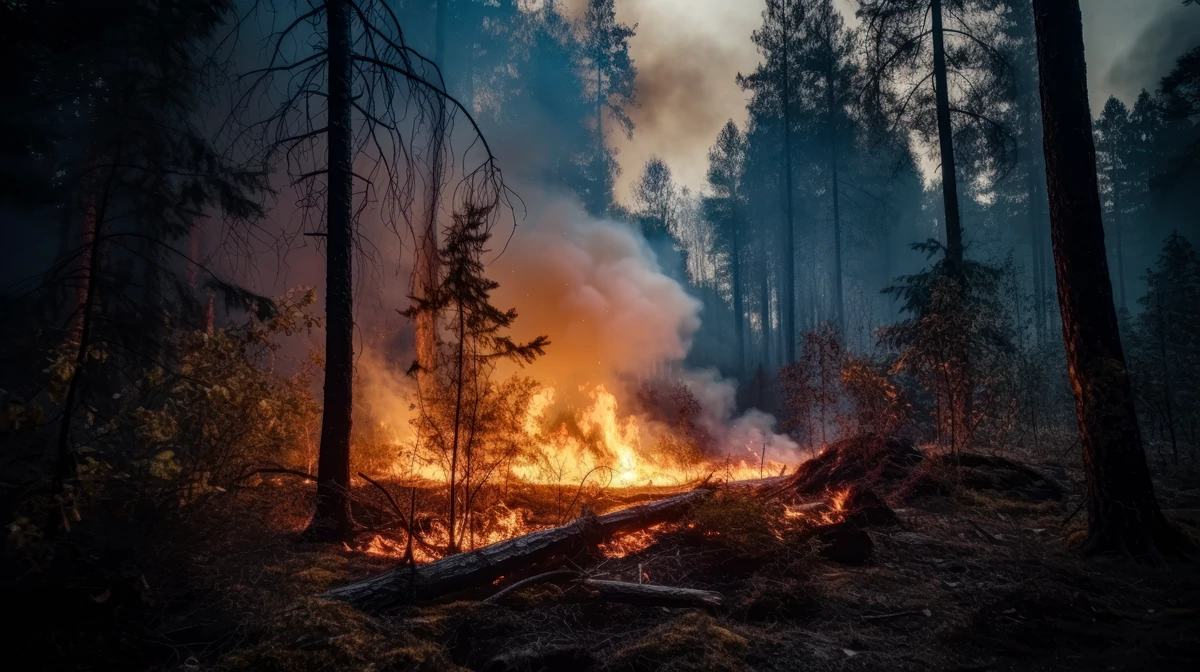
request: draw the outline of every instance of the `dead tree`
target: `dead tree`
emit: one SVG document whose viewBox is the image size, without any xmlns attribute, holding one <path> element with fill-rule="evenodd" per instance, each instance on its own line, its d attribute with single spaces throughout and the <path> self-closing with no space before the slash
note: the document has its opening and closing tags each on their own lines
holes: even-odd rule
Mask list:
<svg viewBox="0 0 1200 672">
<path fill-rule="evenodd" d="M 238 78 L 229 128 L 235 144 L 249 143 L 268 167 L 281 162 L 292 187 L 297 188 L 305 225 L 314 215 L 323 216 L 325 231 L 309 233 L 325 240 L 327 268 L 326 368 L 316 511 L 305 535 L 314 540 L 341 540 L 350 535 L 354 527 L 348 498 L 353 397 L 353 256 L 362 246 L 355 229 L 357 217 L 368 204 L 377 203 L 383 211 L 384 222 L 398 235 L 417 239 L 420 235 L 411 229 L 416 177 L 426 167 L 438 173 L 431 179 L 441 181 L 442 157 L 456 118 L 466 119 L 477 142 L 469 143 L 460 184 L 498 213 L 508 204 L 508 193 L 492 152 L 464 105 L 448 94 L 438 66 L 407 45 L 400 21 L 383 0 L 326 0 L 299 11 L 283 29 L 271 35 L 269 63 Z M 429 156 L 411 152 L 411 138 L 429 137 Z M 253 8 L 276 17 L 277 7 L 266 1 Z M 273 85 L 281 84 L 286 92 L 281 101 L 273 97 Z M 307 44 L 319 45 L 308 54 L 296 52 Z M 265 99 L 268 112 L 256 114 Z"/>
</svg>

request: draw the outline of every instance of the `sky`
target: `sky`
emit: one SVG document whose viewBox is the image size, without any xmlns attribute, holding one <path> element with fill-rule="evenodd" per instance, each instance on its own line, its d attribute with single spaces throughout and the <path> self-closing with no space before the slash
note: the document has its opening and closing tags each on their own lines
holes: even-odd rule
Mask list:
<svg viewBox="0 0 1200 672">
<path fill-rule="evenodd" d="M 658 155 L 668 163 L 679 182 L 695 190 L 704 186 L 708 150 L 726 119 L 744 122 L 747 96 L 735 82 L 736 74 L 752 72 L 760 58 L 749 34 L 760 25 L 765 0 L 616 0 L 618 21 L 639 25 L 629 47 L 639 73 L 636 81 L 640 106 L 629 112 L 636 125 L 631 141 L 614 132 L 608 140 L 617 150 L 622 173 L 617 180 L 617 197 L 628 201 L 630 189 L 648 158 Z M 1090 97 L 1094 114 L 1111 94 L 1131 105 L 1142 87 L 1153 90 L 1183 50 L 1200 43 L 1200 6 L 1183 7 L 1180 0 L 1080 0 L 1083 14 Z M 854 0 L 834 0 L 852 21 Z M 577 11 L 584 0 L 567 0 L 568 11 Z"/>
</svg>

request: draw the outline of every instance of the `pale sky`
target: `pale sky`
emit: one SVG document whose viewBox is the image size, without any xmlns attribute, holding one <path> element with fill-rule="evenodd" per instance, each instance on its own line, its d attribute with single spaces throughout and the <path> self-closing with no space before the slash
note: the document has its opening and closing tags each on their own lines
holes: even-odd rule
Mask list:
<svg viewBox="0 0 1200 672">
<path fill-rule="evenodd" d="M 737 72 L 750 73 L 760 60 L 749 34 L 760 25 L 765 0 L 616 0 L 618 20 L 639 26 L 629 48 L 638 70 L 639 107 L 629 112 L 636 125 L 632 141 L 614 132 L 609 137 L 624 173 L 617 180 L 618 198 L 626 199 L 646 160 L 657 154 L 669 164 L 679 182 L 697 190 L 704 185 L 708 149 L 726 120 L 745 121 L 746 94 L 735 83 Z M 1131 105 L 1141 87 L 1153 90 L 1179 54 L 1200 42 L 1200 7 L 1184 7 L 1179 0 L 1082 0 L 1092 111 L 1097 112 L 1111 93 Z M 834 0 L 848 12 L 852 24 L 854 0 Z M 568 0 L 568 7 L 579 7 L 583 0 Z"/>
</svg>

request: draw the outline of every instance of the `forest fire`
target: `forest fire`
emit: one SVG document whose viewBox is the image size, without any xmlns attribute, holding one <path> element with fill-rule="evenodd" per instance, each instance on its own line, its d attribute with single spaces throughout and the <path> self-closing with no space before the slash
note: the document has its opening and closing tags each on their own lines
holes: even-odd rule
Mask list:
<svg viewBox="0 0 1200 672">
<path fill-rule="evenodd" d="M 777 475 L 788 465 L 775 460 L 767 462 L 764 453 L 755 454 L 751 446 L 746 446 L 744 455 L 733 454 L 717 458 L 696 455 L 693 446 L 683 446 L 683 450 L 652 450 L 656 447 L 678 447 L 682 439 L 670 428 L 658 423 L 647 422 L 632 414 L 622 415 L 616 397 L 601 384 L 589 392 L 591 404 L 554 424 L 546 413 L 555 400 L 555 388 L 545 388 L 533 398 L 523 426 L 535 444 L 527 462 L 514 468 L 515 475 L 529 482 L 548 484 L 581 484 L 591 473 L 604 472 L 596 478 L 609 487 L 681 485 L 712 474 L 724 480 L 746 480 L 768 475 Z"/>
<path fill-rule="evenodd" d="M 242 2 L 227 0 L 0 1 L 8 99 L 0 123 L 0 210 L 7 234 L 0 252 L 0 604 L 19 616 L 5 631 L 40 669 L 141 669 L 165 672 L 340 672 L 344 670 L 659 670 L 1200 669 L 1200 227 L 1194 191 L 1200 168 L 1200 0 L 501 0 Z"/>
<path fill-rule="evenodd" d="M 766 459 L 767 444 L 736 446 L 717 445 L 700 437 L 689 422 L 670 424 L 645 412 L 624 411 L 616 395 L 602 385 L 582 390 L 588 403 L 579 406 L 557 405 L 557 389 L 545 386 L 531 395 L 510 443 L 520 448 L 487 465 L 487 475 L 477 478 L 490 486 L 491 497 L 479 495 L 471 502 L 470 519 L 455 535 L 456 546 L 474 549 L 562 524 L 591 508 L 604 493 L 623 493 L 617 499 L 635 502 L 667 497 L 683 488 L 706 482 L 740 482 L 780 476 L 796 466 L 790 461 Z M 418 565 L 440 559 L 451 546 L 451 532 L 443 515 L 436 514 L 424 523 L 418 537 L 422 543 L 409 546 L 405 535 L 375 534 L 357 546 L 358 551 L 374 556 L 402 558 L 409 552 Z M 449 470 L 427 446 L 423 452 L 410 436 L 393 444 L 399 456 L 392 465 L 392 476 L 435 493 L 444 502 Z M 608 557 L 622 557 L 652 544 L 662 526 L 656 526 L 608 541 L 601 550 Z M 495 459 L 480 448 L 475 458 L 484 461 Z M 519 504 L 509 498 L 519 489 L 524 495 Z M 608 504 L 604 510 L 618 510 L 630 504 Z M 459 474 L 465 483 L 473 472 Z"/>
</svg>

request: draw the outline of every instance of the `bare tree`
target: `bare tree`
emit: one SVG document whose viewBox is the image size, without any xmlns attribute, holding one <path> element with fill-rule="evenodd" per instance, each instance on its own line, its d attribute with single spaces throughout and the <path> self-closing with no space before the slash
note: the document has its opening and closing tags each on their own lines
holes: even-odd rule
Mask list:
<svg viewBox="0 0 1200 672">
<path fill-rule="evenodd" d="M 231 118 L 234 140 L 262 148 L 263 162 L 280 162 L 293 187 L 298 189 L 304 224 L 323 215 L 325 231 L 311 233 L 325 238 L 327 255 L 326 331 L 326 370 L 316 513 L 305 534 L 315 540 L 340 540 L 354 531 L 348 501 L 353 373 L 353 253 L 366 242 L 354 230 L 359 215 L 369 204 L 378 203 L 389 228 L 398 235 L 418 240 L 412 217 L 417 178 L 428 167 L 432 182 L 443 180 L 442 151 L 448 151 L 455 117 L 468 121 L 474 138 L 463 152 L 459 189 L 466 189 L 494 215 L 509 202 L 495 158 L 465 106 L 448 93 L 438 65 L 408 46 L 398 18 L 384 0 L 323 0 L 300 8 L 283 29 L 269 35 L 269 62 L 239 78 Z M 252 12 L 279 20 L 281 12 L 270 2 L 254 5 Z M 413 138 L 428 137 L 428 154 L 417 151 Z M 425 234 L 430 219 L 427 215 L 421 233 Z"/>
</svg>

